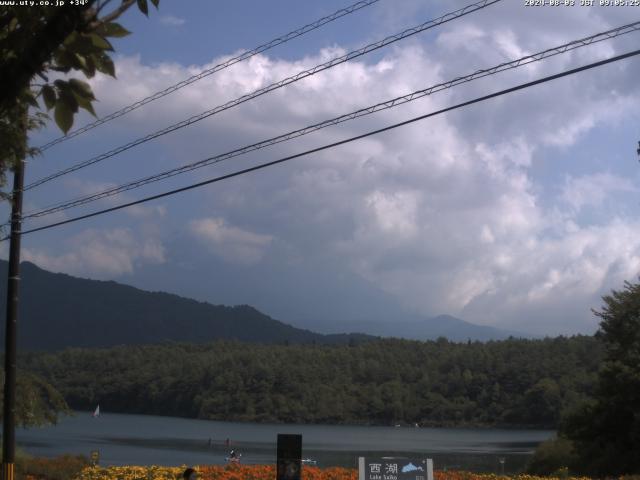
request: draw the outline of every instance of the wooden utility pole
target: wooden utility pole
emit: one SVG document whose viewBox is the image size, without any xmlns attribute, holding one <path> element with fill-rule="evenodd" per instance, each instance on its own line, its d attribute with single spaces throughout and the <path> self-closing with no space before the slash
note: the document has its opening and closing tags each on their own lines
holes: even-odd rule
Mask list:
<svg viewBox="0 0 640 480">
<path fill-rule="evenodd" d="M 16 162 L 14 169 L 14 177 L 12 201 L 11 231 L 10 238 L 8 274 L 6 307 L 5 356 L 4 371 L 5 375 L 3 413 L 3 431 L 2 480 L 14 480 L 15 450 L 15 432 L 16 366 L 17 323 L 19 298 L 19 283 L 21 227 L 22 215 L 22 203 L 24 179 L 24 158 Z"/>
</svg>

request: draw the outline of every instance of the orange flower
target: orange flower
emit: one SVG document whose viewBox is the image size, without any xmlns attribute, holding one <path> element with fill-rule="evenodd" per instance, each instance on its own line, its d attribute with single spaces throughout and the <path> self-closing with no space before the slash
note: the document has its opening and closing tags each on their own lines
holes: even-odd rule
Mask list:
<svg viewBox="0 0 640 480">
<path fill-rule="evenodd" d="M 106 468 L 94 467 L 85 468 L 75 480 L 172 480 L 178 477 L 185 467 L 161 467 L 153 466 L 143 467 L 130 466 L 126 467 L 110 467 Z M 201 480 L 274 480 L 276 476 L 276 470 L 274 465 L 245 465 L 231 464 L 229 465 L 206 465 L 195 467 Z M 459 471 L 434 471 L 434 480 L 560 480 L 553 477 L 540 477 L 528 475 L 501 476 L 494 474 L 481 474 Z M 357 480 L 358 474 L 357 470 L 337 467 L 323 468 L 308 466 L 302 466 L 302 480 Z M 572 477 L 567 480 L 590 480 L 587 478 L 578 478 Z M 26 480 L 36 480 L 34 476 Z"/>
</svg>

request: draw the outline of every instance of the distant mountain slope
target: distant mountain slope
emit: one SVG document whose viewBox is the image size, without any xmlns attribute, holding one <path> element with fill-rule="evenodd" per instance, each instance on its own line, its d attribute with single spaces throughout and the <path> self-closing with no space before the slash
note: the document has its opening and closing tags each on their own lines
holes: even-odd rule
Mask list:
<svg viewBox="0 0 640 480">
<path fill-rule="evenodd" d="M 449 315 L 441 315 L 431 318 L 415 315 L 399 314 L 392 319 L 385 321 L 378 319 L 356 320 L 337 322 L 315 320 L 308 320 L 303 324 L 296 325 L 298 326 L 326 332 L 331 331 L 350 331 L 365 332 L 370 335 L 385 337 L 392 337 L 423 341 L 432 340 L 443 337 L 455 342 L 501 340 L 511 337 L 520 338 L 533 338 L 533 336 L 519 332 L 504 330 L 493 327 L 474 324 Z"/>
<path fill-rule="evenodd" d="M 34 350 L 56 350 L 68 347 L 101 347 L 125 344 L 147 344 L 168 341 L 191 342 L 206 342 L 218 339 L 234 339 L 247 342 L 276 343 L 343 343 L 366 340 L 366 335 L 324 335 L 293 327 L 272 318 L 247 305 L 233 307 L 214 305 L 160 292 L 149 292 L 114 282 L 83 279 L 64 274 L 48 272 L 27 261 L 21 264 L 20 316 L 18 327 L 18 344 L 21 349 Z M 6 298 L 7 261 L 0 261 L 0 303 L 3 326 L 0 331 L 3 338 Z"/>
<path fill-rule="evenodd" d="M 20 349 L 35 350 L 56 350 L 68 347 L 105 347 L 124 344 L 148 344 L 168 341 L 185 342 L 207 342 L 219 339 L 234 339 L 245 342 L 341 344 L 366 341 L 378 336 L 423 340 L 445 337 L 452 341 L 478 340 L 482 341 L 506 339 L 510 336 L 521 337 L 526 335 L 473 324 L 448 315 L 431 318 L 399 314 L 387 320 L 339 321 L 321 318 L 297 327 L 278 321 L 248 305 L 230 307 L 206 303 L 163 292 L 151 292 L 110 281 L 91 280 L 46 271 L 29 262 L 23 262 L 21 266 L 20 318 L 18 326 L 18 341 Z M 7 261 L 0 261 L 0 318 L 3 323 L 0 329 L 0 340 L 4 335 L 4 322 L 6 294 Z M 327 332 L 365 332 L 330 334 Z M 327 333 L 317 333 L 311 330 L 320 330 Z"/>
<path fill-rule="evenodd" d="M 401 332 L 403 338 L 424 340 L 445 337 L 452 341 L 465 341 L 469 339 L 482 341 L 495 340 L 502 340 L 511 337 L 531 337 L 519 332 L 507 331 L 493 327 L 474 324 L 449 315 L 440 315 L 433 318 L 416 318 L 412 321 L 401 322 L 394 330 Z"/>
</svg>

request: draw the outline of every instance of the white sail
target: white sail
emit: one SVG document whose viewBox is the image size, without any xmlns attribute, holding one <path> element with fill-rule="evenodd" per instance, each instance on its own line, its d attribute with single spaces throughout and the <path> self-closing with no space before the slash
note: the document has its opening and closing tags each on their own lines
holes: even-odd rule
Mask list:
<svg viewBox="0 0 640 480">
<path fill-rule="evenodd" d="M 98 417 L 100 414 L 100 410 L 99 405 L 98 405 L 95 410 L 93 414 L 93 417 Z"/>
</svg>

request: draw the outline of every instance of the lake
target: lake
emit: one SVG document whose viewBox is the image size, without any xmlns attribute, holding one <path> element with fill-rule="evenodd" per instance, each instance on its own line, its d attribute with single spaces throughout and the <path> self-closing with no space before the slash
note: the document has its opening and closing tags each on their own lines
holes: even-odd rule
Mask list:
<svg viewBox="0 0 640 480">
<path fill-rule="evenodd" d="M 65 417 L 55 426 L 16 430 L 17 445 L 27 452 L 38 456 L 51 457 L 66 453 L 80 453 L 88 456 L 92 450 L 100 451 L 100 465 L 174 465 L 223 464 L 231 447 L 242 453 L 242 463 L 261 464 L 275 463 L 277 433 L 294 433 L 303 435 L 303 457 L 317 460 L 320 467 L 332 466 L 357 467 L 357 456 L 419 456 L 434 458 L 435 469 L 465 469 L 488 472 L 500 472 L 502 467 L 498 460 L 504 459 L 504 472 L 516 472 L 521 470 L 537 444 L 553 436 L 553 431 L 535 430 L 471 429 L 313 425 L 235 423 L 143 415 L 111 414 L 106 412 L 95 419 L 90 412 L 75 412 L 75 416 Z M 230 449 L 225 446 L 227 438 L 231 444 Z"/>
</svg>

